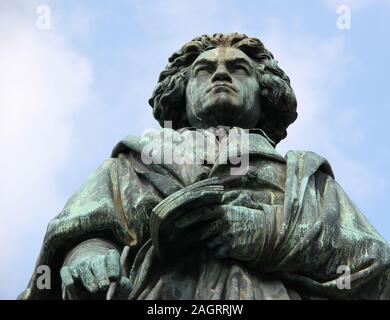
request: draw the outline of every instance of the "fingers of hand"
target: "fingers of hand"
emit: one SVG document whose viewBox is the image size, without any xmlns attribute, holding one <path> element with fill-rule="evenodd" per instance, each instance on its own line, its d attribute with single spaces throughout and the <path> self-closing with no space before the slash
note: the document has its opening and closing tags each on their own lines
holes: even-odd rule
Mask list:
<svg viewBox="0 0 390 320">
<path fill-rule="evenodd" d="M 251 210 L 241 207 L 227 206 L 224 208 L 225 214 L 223 217 L 224 223 L 223 229 L 217 237 L 210 239 L 207 243 L 208 248 L 213 252 L 216 258 L 223 258 L 230 257 L 245 261 L 253 259 L 256 255 L 257 249 L 261 241 L 261 228 L 259 211 L 255 210 Z"/>
<path fill-rule="evenodd" d="M 68 290 L 72 288 L 75 285 L 71 270 L 72 269 L 68 266 L 66 266 L 62 268 L 61 267 L 60 274 L 62 282 L 62 298 L 63 300 L 67 300 L 69 298 L 68 294 Z"/>
<path fill-rule="evenodd" d="M 80 289 L 81 284 L 88 292 L 93 293 L 100 291 L 106 291 L 110 285 L 110 281 L 116 281 L 121 277 L 120 257 L 118 251 L 114 250 L 110 250 L 104 255 L 99 255 L 89 259 L 80 262 L 73 266 L 65 266 L 60 270 L 60 274 L 62 282 L 62 299 L 72 299 L 72 297 L 77 297 L 77 293 Z"/>
<path fill-rule="evenodd" d="M 113 249 L 112 250 L 108 250 L 105 256 L 107 275 L 110 281 L 115 281 L 119 279 L 121 275 L 120 257 L 119 252 Z"/>
<path fill-rule="evenodd" d="M 208 221 L 217 219 L 218 218 L 223 214 L 223 211 L 221 206 L 213 206 L 209 207 L 204 207 L 200 208 L 188 213 L 189 214 L 185 214 L 175 221 L 175 226 L 178 228 L 185 228 L 190 226 L 196 223 Z"/>
<path fill-rule="evenodd" d="M 187 235 L 180 239 L 180 243 L 184 246 L 189 246 L 196 243 L 200 242 L 210 237 L 214 236 L 218 234 L 222 228 L 224 222 L 220 219 L 208 223 L 204 223 L 200 226 L 194 229 Z"/>
<path fill-rule="evenodd" d="M 93 293 L 97 292 L 99 288 L 94 275 L 92 272 L 91 265 L 87 262 L 89 261 L 82 261 L 77 267 L 78 271 L 81 281 L 84 286 L 89 292 Z"/>
<path fill-rule="evenodd" d="M 91 262 L 91 268 L 92 272 L 95 277 L 95 280 L 100 290 L 104 291 L 108 289 L 110 283 L 106 266 L 106 261 L 105 256 L 101 255 L 94 257 Z"/>
</svg>

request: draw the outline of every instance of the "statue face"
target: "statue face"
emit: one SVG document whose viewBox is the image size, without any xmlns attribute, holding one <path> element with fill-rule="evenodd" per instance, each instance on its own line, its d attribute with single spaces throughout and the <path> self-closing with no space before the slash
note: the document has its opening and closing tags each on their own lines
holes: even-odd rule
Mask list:
<svg viewBox="0 0 390 320">
<path fill-rule="evenodd" d="M 253 61 L 244 53 L 239 49 L 228 47 L 219 47 L 203 53 L 195 60 L 191 67 L 186 92 L 187 117 L 191 125 L 198 128 L 206 128 L 219 125 L 231 126 L 235 126 L 243 128 L 254 128 L 259 121 L 261 109 L 260 100 L 260 88 L 256 76 L 255 67 Z"/>
</svg>

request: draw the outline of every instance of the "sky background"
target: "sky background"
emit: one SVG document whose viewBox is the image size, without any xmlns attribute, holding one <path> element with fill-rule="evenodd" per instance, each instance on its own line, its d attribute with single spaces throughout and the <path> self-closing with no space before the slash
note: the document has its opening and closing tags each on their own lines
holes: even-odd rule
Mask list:
<svg viewBox="0 0 390 320">
<path fill-rule="evenodd" d="M 298 120 L 288 129 L 288 136 L 276 149 L 282 154 L 291 149 L 312 150 L 328 159 L 340 184 L 385 239 L 390 243 L 390 211 L 388 207 L 390 172 L 389 125 L 390 109 L 389 69 L 390 45 L 390 0 L 296 0 L 293 7 L 291 1 L 268 1 L 208 0 L 186 1 L 172 0 L 134 1 L 130 0 L 104 1 L 87 0 L 71 1 L 0 0 L 0 169 L 0 299 L 14 299 L 26 286 L 34 267 L 48 222 L 61 210 L 67 200 L 94 169 L 108 157 L 114 145 L 125 135 L 138 134 L 157 125 L 147 101 L 169 56 L 192 38 L 207 33 L 236 31 L 260 38 L 289 76 L 298 100 Z M 337 7 L 342 4 L 350 5 L 351 13 L 351 29 L 337 28 Z M 41 5 L 49 5 L 51 17 L 51 29 L 39 29 L 37 9 Z"/>
</svg>

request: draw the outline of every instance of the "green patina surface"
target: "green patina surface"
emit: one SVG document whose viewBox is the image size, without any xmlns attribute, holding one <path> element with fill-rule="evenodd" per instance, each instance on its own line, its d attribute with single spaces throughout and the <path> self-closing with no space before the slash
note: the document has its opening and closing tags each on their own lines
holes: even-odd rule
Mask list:
<svg viewBox="0 0 390 320">
<path fill-rule="evenodd" d="M 256 39 L 237 34 L 198 37 L 172 55 L 150 100 L 156 119 L 162 123 L 166 120 L 173 120 L 173 129 L 192 127 L 185 131 L 162 129 L 142 137 L 128 136 L 115 146 L 111 157 L 96 170 L 66 204 L 63 210 L 49 224 L 37 265 L 49 265 L 52 271 L 52 289 L 40 291 L 36 286 L 37 274 L 33 274 L 27 289 L 20 295 L 19 299 L 59 299 L 104 298 L 111 280 L 116 277 L 118 284 L 118 298 L 131 299 L 311 299 L 315 298 L 348 299 L 352 298 L 390 299 L 390 248 L 335 180 L 331 167 L 323 157 L 308 151 L 290 151 L 283 157 L 275 149 L 275 144 L 285 137 L 287 128 L 296 118 L 296 101 L 287 76 L 278 66 L 271 53 Z M 151 241 L 150 219 L 154 208 L 166 199 L 207 178 L 217 178 L 224 186 L 222 197 L 211 197 L 206 192 L 187 200 L 186 213 L 161 226 L 159 247 L 169 249 L 170 256 L 157 255 L 156 242 Z M 143 157 L 145 149 L 154 157 L 172 149 L 180 159 L 212 159 L 207 163 L 147 163 Z M 189 142 L 198 134 L 211 138 L 209 128 L 222 131 L 214 155 L 204 145 L 195 147 Z M 238 130 L 249 129 L 248 149 L 244 155 L 239 144 L 223 144 L 233 126 Z M 248 159 L 248 168 L 240 175 L 232 175 L 233 164 L 221 160 L 229 154 Z M 342 289 L 339 285 L 339 266 L 348 266 L 351 276 L 351 289 Z M 125 245 L 131 248 L 126 264 L 129 274 L 120 276 L 119 255 Z M 166 209 L 175 212 L 171 202 Z"/>
</svg>

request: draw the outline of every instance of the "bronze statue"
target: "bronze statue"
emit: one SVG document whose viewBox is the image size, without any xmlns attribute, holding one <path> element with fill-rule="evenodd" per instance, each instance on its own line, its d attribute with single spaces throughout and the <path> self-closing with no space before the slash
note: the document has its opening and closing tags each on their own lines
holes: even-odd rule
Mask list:
<svg viewBox="0 0 390 320">
<path fill-rule="evenodd" d="M 110 158 L 101 165 L 69 200 L 60 214 L 50 222 L 37 264 L 49 266 L 52 274 L 50 290 L 38 290 L 36 271 L 19 299 L 104 299 L 108 298 L 130 299 L 390 299 L 390 247 L 371 225 L 338 184 L 326 159 L 312 152 L 290 151 L 283 157 L 275 149 L 276 144 L 287 136 L 286 128 L 296 119 L 296 99 L 287 76 L 278 66 L 273 56 L 258 39 L 240 33 L 205 35 L 194 39 L 172 55 L 149 101 L 155 117 L 161 124 L 170 123 L 173 129 L 163 128 L 140 137 L 128 136 L 116 145 Z M 158 162 L 157 157 L 173 153 L 177 156 Z M 218 146 L 214 154 L 205 141 Z M 237 166 L 246 156 L 248 161 L 247 166 Z"/>
</svg>

